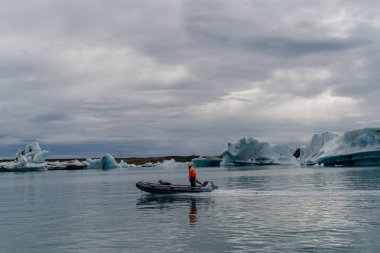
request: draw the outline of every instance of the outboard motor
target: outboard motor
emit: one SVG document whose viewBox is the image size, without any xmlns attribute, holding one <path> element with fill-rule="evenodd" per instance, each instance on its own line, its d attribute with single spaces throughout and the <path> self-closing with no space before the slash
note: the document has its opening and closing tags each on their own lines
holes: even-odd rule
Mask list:
<svg viewBox="0 0 380 253">
<path fill-rule="evenodd" d="M 209 181 L 204 181 L 202 185 L 204 187 L 208 187 L 212 189 L 213 190 L 218 189 L 218 186 L 214 185 L 213 181 L 207 180 Z"/>
</svg>

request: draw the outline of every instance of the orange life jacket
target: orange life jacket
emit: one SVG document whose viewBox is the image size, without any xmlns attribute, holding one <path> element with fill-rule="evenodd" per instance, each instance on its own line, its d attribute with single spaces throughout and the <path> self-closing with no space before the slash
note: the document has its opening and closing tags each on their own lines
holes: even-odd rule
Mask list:
<svg viewBox="0 0 380 253">
<path fill-rule="evenodd" d="M 196 178 L 196 170 L 193 168 L 192 167 L 189 171 L 189 178 L 190 182 L 191 180 L 195 180 Z"/>
</svg>

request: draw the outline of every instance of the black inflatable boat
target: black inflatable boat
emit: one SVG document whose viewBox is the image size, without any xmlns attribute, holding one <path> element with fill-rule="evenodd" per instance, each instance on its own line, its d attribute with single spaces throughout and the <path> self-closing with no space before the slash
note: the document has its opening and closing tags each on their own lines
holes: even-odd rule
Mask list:
<svg viewBox="0 0 380 253">
<path fill-rule="evenodd" d="M 218 187 L 214 185 L 213 181 L 207 181 L 203 182 L 203 184 L 198 186 L 192 187 L 189 185 L 181 185 L 173 184 L 169 182 L 162 182 L 161 180 L 156 183 L 141 181 L 137 182 L 136 185 L 137 188 L 143 191 L 154 194 L 167 194 L 188 193 L 192 193 L 211 192 L 216 189 L 218 189 Z"/>
</svg>

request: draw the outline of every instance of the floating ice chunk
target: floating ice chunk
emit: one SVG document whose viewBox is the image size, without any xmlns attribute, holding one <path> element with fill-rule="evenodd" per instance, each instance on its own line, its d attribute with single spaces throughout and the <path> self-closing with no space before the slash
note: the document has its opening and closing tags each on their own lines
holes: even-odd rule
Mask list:
<svg viewBox="0 0 380 253">
<path fill-rule="evenodd" d="M 16 154 L 16 161 L 20 166 L 24 166 L 26 165 L 28 161 L 27 159 L 23 154 L 22 156 L 22 152 L 23 151 L 19 150 L 18 151 Z"/>
<path fill-rule="evenodd" d="M 316 139 L 313 137 L 309 145 L 305 149 L 300 158 L 302 163 L 308 165 L 319 164 L 323 163 L 327 166 L 339 166 L 343 165 L 356 166 L 361 166 L 380 165 L 380 128 L 365 128 L 352 131 L 348 131 L 340 135 L 331 135 L 332 138 L 324 140 L 323 145 L 316 144 Z M 311 152 L 312 147 L 314 147 L 313 151 Z"/>
<path fill-rule="evenodd" d="M 115 159 L 109 154 L 105 154 L 102 158 L 102 169 L 108 169 L 119 168 L 119 166 Z"/>
<path fill-rule="evenodd" d="M 155 164 L 149 161 L 150 162 L 147 162 L 141 165 L 143 167 L 151 167 L 155 166 Z"/>
<path fill-rule="evenodd" d="M 287 145 L 272 145 L 268 143 L 264 142 L 259 142 L 258 140 L 251 138 L 242 138 L 235 144 L 229 143 L 227 149 L 223 153 L 223 159 L 220 165 L 227 166 L 243 165 L 254 164 L 260 165 L 273 164 L 295 164 L 297 163 L 296 159 L 293 155 L 294 151 Z"/>
<path fill-rule="evenodd" d="M 86 168 L 89 169 L 102 169 L 102 164 L 101 159 L 86 159 Z"/>
<path fill-rule="evenodd" d="M 235 166 L 235 157 L 229 152 L 224 152 L 223 154 L 223 158 L 221 163 L 219 164 L 222 166 Z"/>
<path fill-rule="evenodd" d="M 175 159 L 171 159 L 169 160 L 165 160 L 160 163 L 155 164 L 158 166 L 168 167 L 175 166 L 176 164 L 176 163 Z"/>
<path fill-rule="evenodd" d="M 300 148 L 300 160 L 305 163 L 306 162 L 311 162 L 313 157 L 317 156 L 321 149 L 324 145 L 337 137 L 338 135 L 334 133 L 326 132 L 324 133 L 318 134 L 314 134 L 310 142 L 307 146 L 303 147 Z M 314 162 L 311 163 L 314 164 Z"/>
<path fill-rule="evenodd" d="M 46 166 L 47 170 L 76 170 L 85 169 L 86 167 L 86 163 L 78 160 L 69 160 L 67 161 L 60 161 L 50 162 L 46 162 Z"/>
<path fill-rule="evenodd" d="M 105 154 L 102 158 L 98 159 L 87 159 L 86 161 L 88 170 L 89 169 L 101 169 L 105 170 L 117 168 L 121 167 L 119 165 L 113 157 L 109 154 Z"/>
<path fill-rule="evenodd" d="M 26 171 L 45 170 L 46 168 L 44 163 L 48 153 L 49 152 L 45 150 L 41 150 L 40 146 L 37 142 L 33 142 L 33 143 L 26 145 L 25 150 L 17 150 L 16 157 L 15 161 L 4 163 L 0 166 L 0 170 L 7 171 Z"/>
<path fill-rule="evenodd" d="M 40 146 L 38 142 L 34 142 L 30 144 L 28 144 L 26 145 L 25 152 L 25 153 L 29 154 L 27 153 L 36 153 L 41 151 L 41 150 Z"/>
<path fill-rule="evenodd" d="M 152 162 L 150 161 L 145 163 L 139 166 L 144 167 L 170 167 L 175 166 L 177 165 L 177 161 L 176 163 L 175 159 L 170 159 L 168 160 L 163 160 L 161 163 L 160 161 L 156 162 Z"/>
<path fill-rule="evenodd" d="M 119 164 L 119 167 L 122 168 L 129 168 L 129 165 L 123 160 L 121 160 Z"/>
<path fill-rule="evenodd" d="M 23 165 L 19 164 L 15 162 L 9 162 L 4 166 L 0 168 L 1 171 L 9 171 L 18 172 L 37 171 L 46 170 L 45 164 L 43 163 L 29 163 L 29 162 Z"/>
<path fill-rule="evenodd" d="M 39 143 L 35 142 L 26 145 L 25 150 L 25 156 L 29 162 L 33 162 L 33 159 L 36 154 L 42 151 L 41 150 Z"/>
<path fill-rule="evenodd" d="M 43 150 L 38 152 L 34 155 L 34 156 L 32 161 L 35 163 L 43 163 L 46 159 L 49 152 L 45 150 Z"/>
<path fill-rule="evenodd" d="M 162 162 L 158 162 L 153 165 L 155 166 L 170 167 L 172 167 L 176 165 L 176 163 L 175 159 L 170 159 L 168 160 L 163 160 Z"/>
<path fill-rule="evenodd" d="M 191 161 L 194 167 L 216 167 L 220 166 L 222 159 L 218 157 L 204 157 L 200 156 L 202 157 L 195 158 Z"/>
<path fill-rule="evenodd" d="M 43 163 L 46 159 L 49 152 L 45 150 L 41 150 L 40 146 L 38 142 L 34 142 L 30 144 L 27 144 L 23 153 L 25 153 L 24 157 L 25 156 L 28 162 L 39 163 Z"/>
</svg>

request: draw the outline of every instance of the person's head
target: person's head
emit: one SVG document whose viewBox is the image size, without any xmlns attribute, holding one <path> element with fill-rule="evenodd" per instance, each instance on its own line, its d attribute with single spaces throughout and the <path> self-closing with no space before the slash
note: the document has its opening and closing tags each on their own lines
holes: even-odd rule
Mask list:
<svg viewBox="0 0 380 253">
<path fill-rule="evenodd" d="M 189 171 L 190 170 L 192 166 L 191 165 L 190 163 L 188 166 Z"/>
</svg>

